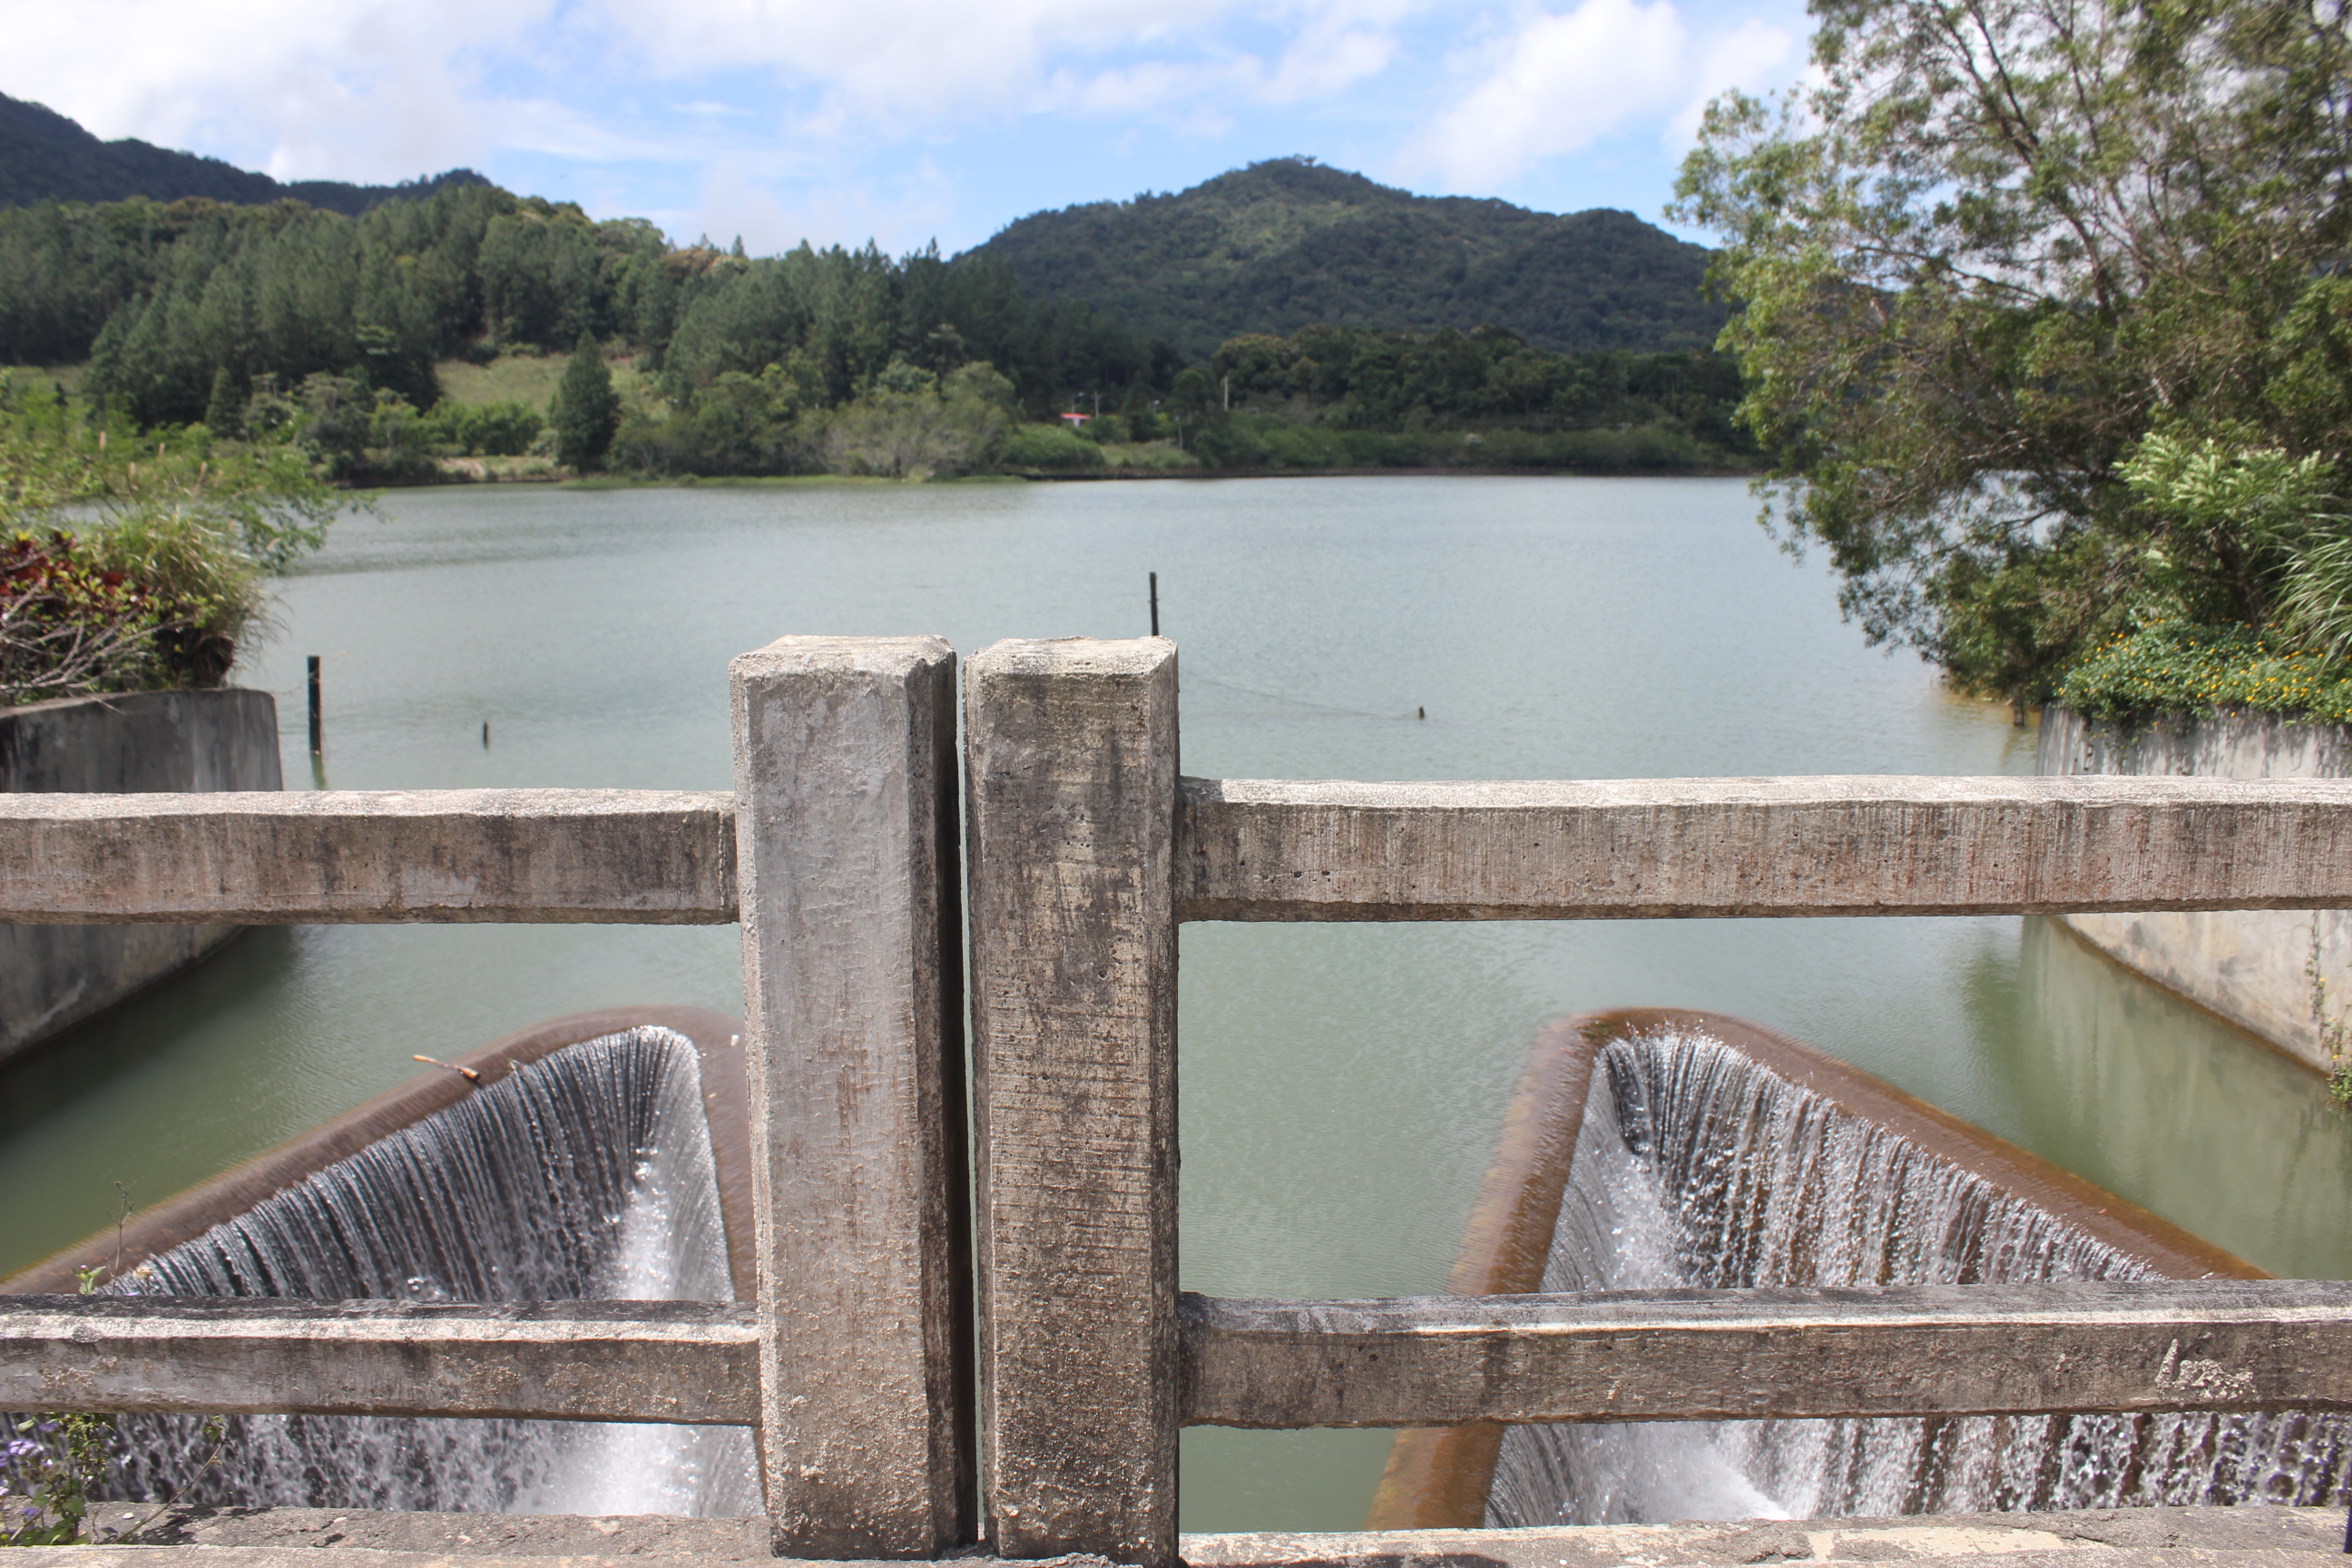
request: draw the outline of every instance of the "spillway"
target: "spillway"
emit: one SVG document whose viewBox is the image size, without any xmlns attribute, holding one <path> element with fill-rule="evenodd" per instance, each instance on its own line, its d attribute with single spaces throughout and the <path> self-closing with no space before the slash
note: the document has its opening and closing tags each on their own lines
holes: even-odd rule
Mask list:
<svg viewBox="0 0 2352 1568">
<path fill-rule="evenodd" d="M 1958 1284 L 2248 1275 L 2259 1272 L 2099 1189 L 1772 1032 L 1705 1014 L 1601 1014 L 1553 1032 L 1549 1114 L 1523 1114 L 1489 1186 L 1501 1189 L 1524 1256 L 1514 1262 L 1507 1233 L 1486 1238 L 1483 1279 L 1455 1289 L 1570 1290 Z M 2345 1417 L 2297 1415 L 2191 1415 L 1961 1417 L 1552 1425 L 1402 1436 L 1393 1454 L 1376 1523 L 1524 1526 L 1756 1518 L 1804 1518 L 2205 1503 L 2343 1501 L 2351 1447 Z"/>
<path fill-rule="evenodd" d="M 149 1258 L 110 1289 L 152 1294 L 500 1302 L 599 1299 L 733 1300 L 736 1290 L 696 1044 L 667 1027 L 636 1026 L 572 1044 L 517 1065 L 456 1100 Z M 116 1496 L 158 1497 L 195 1473 L 183 1500 L 194 1503 L 489 1512 L 748 1514 L 760 1510 L 749 1430 L 646 1425 L 298 1415 L 237 1418 L 218 1466 L 196 1473 L 205 1452 L 193 1419 L 126 1416 Z"/>
</svg>

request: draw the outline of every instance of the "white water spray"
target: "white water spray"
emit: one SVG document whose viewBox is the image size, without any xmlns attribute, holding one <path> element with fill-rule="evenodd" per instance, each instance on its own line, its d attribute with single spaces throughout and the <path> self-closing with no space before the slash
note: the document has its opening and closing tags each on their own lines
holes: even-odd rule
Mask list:
<svg viewBox="0 0 2352 1568">
<path fill-rule="evenodd" d="M 1545 1290 L 1961 1283 L 2147 1278 L 2145 1265 L 1936 1154 L 1776 1075 L 1712 1038 L 1669 1031 L 1612 1042 L 1598 1052 L 1580 1133 L 1542 1286 Z M 2348 1424 L 2339 1416 L 2170 1415 L 2140 1416 L 1874 1418 L 1517 1426 L 1507 1433 L 1489 1496 L 1486 1522 L 1499 1526 L 2252 1502 L 2313 1504 L 2342 1500 Z"/>
<path fill-rule="evenodd" d="M 123 1288 L 153 1294 L 482 1301 L 731 1299 L 724 1229 L 694 1046 L 672 1030 L 644 1026 L 562 1048 L 159 1256 Z M 750 1432 L 740 1428 L 501 1420 L 277 1416 L 236 1420 L 220 1468 L 203 1473 L 183 1500 L 191 1503 L 466 1511 L 746 1515 L 760 1510 Z M 191 1473 L 202 1457 L 193 1420 L 126 1416 L 127 1455 L 115 1479 L 121 1496 L 159 1496 Z"/>
</svg>

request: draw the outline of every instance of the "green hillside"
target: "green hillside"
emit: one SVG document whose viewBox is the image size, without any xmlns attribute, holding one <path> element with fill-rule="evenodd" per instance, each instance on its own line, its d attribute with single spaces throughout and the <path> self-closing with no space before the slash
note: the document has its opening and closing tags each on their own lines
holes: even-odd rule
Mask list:
<svg viewBox="0 0 2352 1568">
<path fill-rule="evenodd" d="M 26 206 L 49 199 L 98 204 L 141 196 L 165 203 L 191 196 L 242 205 L 265 205 L 290 197 L 316 208 L 354 216 L 386 200 L 424 195 L 446 186 L 488 184 L 480 175 L 464 169 L 394 186 L 366 186 L 330 181 L 282 182 L 215 159 L 163 149 L 132 138 L 104 142 L 75 121 L 41 105 L 0 95 L 0 206 Z"/>
<path fill-rule="evenodd" d="M 1623 212 L 1603 209 L 1555 216 L 1493 199 L 1417 196 L 1306 158 L 1253 163 L 1181 193 L 1039 213 L 1014 222 L 969 255 L 1003 258 L 1032 298 L 1081 300 L 1118 312 L 1138 331 L 1169 340 L 1194 358 L 1207 358 L 1228 338 L 1247 332 L 1286 335 L 1315 324 L 1412 329 L 1502 327 L 1538 347 L 1558 352 L 1622 350 L 1648 353 L 1710 346 L 1725 312 L 1700 291 L 1709 253 Z"/>
</svg>

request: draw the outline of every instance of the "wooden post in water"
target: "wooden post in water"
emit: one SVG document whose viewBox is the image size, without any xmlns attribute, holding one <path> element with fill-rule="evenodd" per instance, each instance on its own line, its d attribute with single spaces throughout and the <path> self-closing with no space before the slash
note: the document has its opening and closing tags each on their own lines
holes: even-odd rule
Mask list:
<svg viewBox="0 0 2352 1568">
<path fill-rule="evenodd" d="M 1159 608 L 1157 591 L 1157 576 L 1156 571 L 1149 573 L 1150 635 L 1155 637 L 1160 637 Z"/>
<path fill-rule="evenodd" d="M 976 1536 L 969 1217 L 955 788 L 955 654 L 944 639 L 787 637 L 733 661 L 730 677 L 760 1300 L 761 1460 L 774 1550 L 781 1555 L 821 1559 L 935 1557 Z"/>
<path fill-rule="evenodd" d="M 308 699 L 308 736 L 310 752 L 314 757 L 322 755 L 322 690 L 320 657 L 315 655 L 307 657 Z"/>
<path fill-rule="evenodd" d="M 1087 1552 L 1155 1568 L 1176 1563 L 1176 1458 L 1180 1420 L 1176 1302 L 1175 942 L 1172 883 L 1178 731 L 1175 647 L 1159 639 L 1001 642 L 972 658 L 966 679 L 968 848 L 971 876 L 982 1354 L 986 1404 L 983 1465 L 992 1546 L 1006 1559 Z"/>
</svg>

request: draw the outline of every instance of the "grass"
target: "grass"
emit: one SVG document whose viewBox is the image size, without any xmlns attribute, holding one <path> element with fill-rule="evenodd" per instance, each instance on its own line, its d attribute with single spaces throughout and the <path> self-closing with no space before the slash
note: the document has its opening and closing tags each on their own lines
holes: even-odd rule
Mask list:
<svg viewBox="0 0 2352 1568">
<path fill-rule="evenodd" d="M 436 362 L 436 372 L 446 398 L 462 405 L 476 405 L 512 402 L 524 404 L 545 414 L 570 356 L 561 353 L 542 355 L 504 355 L 483 365 L 458 359 Z M 629 357 L 607 358 L 614 386 L 626 405 L 655 395 L 653 379 L 640 374 Z"/>
<path fill-rule="evenodd" d="M 79 395 L 89 372 L 89 362 L 78 363 L 47 366 L 12 364 L 0 366 L 0 374 L 11 374 L 20 386 L 47 384 L 61 385 L 68 395 Z"/>
<path fill-rule="evenodd" d="M 437 362 L 435 368 L 445 395 L 457 403 L 474 405 L 509 402 L 520 402 L 544 413 L 561 378 L 568 354 L 534 355 L 505 355 L 483 366 L 455 359 Z M 75 395 L 80 392 L 90 367 L 85 363 L 52 366 L 5 365 L 0 371 L 13 372 L 20 384 L 58 384 Z M 653 379 L 640 374 L 629 357 L 608 360 L 615 390 L 626 403 L 655 395 Z"/>
</svg>

